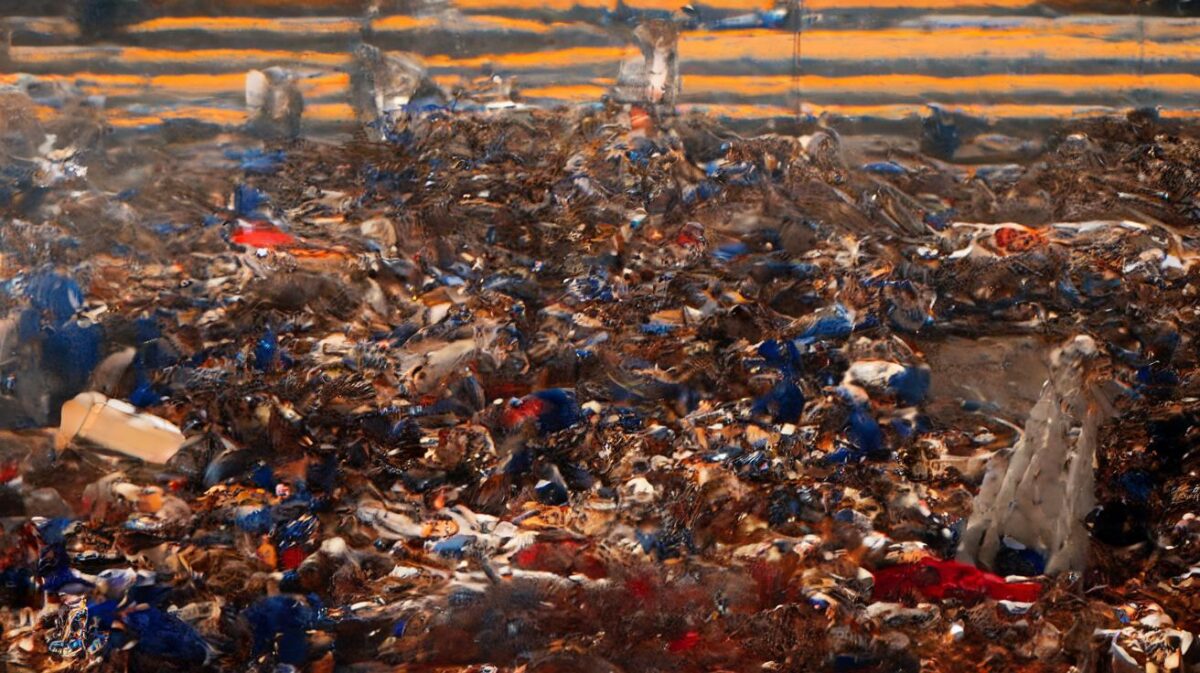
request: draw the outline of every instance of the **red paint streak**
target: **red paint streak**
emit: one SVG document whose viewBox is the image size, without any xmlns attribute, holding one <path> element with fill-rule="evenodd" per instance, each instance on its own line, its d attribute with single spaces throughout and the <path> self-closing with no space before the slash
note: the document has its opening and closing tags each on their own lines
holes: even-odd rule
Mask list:
<svg viewBox="0 0 1200 673">
<path fill-rule="evenodd" d="M 305 552 L 302 546 L 292 546 L 281 551 L 280 556 L 281 567 L 286 570 L 292 570 L 297 568 L 302 563 L 306 556 Z"/>
<path fill-rule="evenodd" d="M 20 472 L 18 463 L 14 462 L 8 462 L 1 466 L 0 467 L 0 483 L 5 483 L 14 479 L 18 476 Z"/>
<path fill-rule="evenodd" d="M 703 242 L 690 231 L 686 230 L 679 233 L 676 238 L 676 243 L 682 246 L 689 247 L 700 245 Z"/>
<path fill-rule="evenodd" d="M 502 422 L 506 428 L 512 428 L 528 420 L 535 418 L 542 413 L 546 404 L 541 400 L 535 397 L 529 397 L 518 401 L 505 409 L 502 418 Z"/>
<path fill-rule="evenodd" d="M 295 243 L 294 237 L 267 222 L 255 221 L 249 226 L 239 226 L 237 231 L 230 237 L 233 243 L 258 248 L 273 248 L 279 246 Z"/>
<path fill-rule="evenodd" d="M 519 567 L 530 569 L 547 569 L 547 564 L 554 564 L 558 559 L 552 557 L 562 557 L 572 555 L 580 545 L 573 541 L 564 541 L 559 543 L 538 542 L 530 545 L 521 550 L 515 555 L 514 560 Z"/>
<path fill-rule="evenodd" d="M 1002 248 L 1006 248 L 1020 236 L 1020 232 L 1013 228 L 1005 227 L 996 231 L 994 235 L 997 245 Z"/>
<path fill-rule="evenodd" d="M 640 578 L 634 578 L 627 581 L 627 587 L 631 595 L 641 600 L 645 600 L 651 597 L 654 592 L 654 588 L 648 580 Z"/>
<path fill-rule="evenodd" d="M 700 636 L 698 632 L 694 631 L 689 631 L 679 638 L 672 641 L 667 645 L 670 652 L 682 652 L 690 650 L 700 643 Z"/>
<path fill-rule="evenodd" d="M 928 599 L 939 600 L 950 597 L 967 600 L 976 600 L 987 597 L 997 600 L 1009 600 L 1023 602 L 1033 602 L 1039 597 L 1042 589 L 1041 585 L 1035 582 L 1008 583 L 1000 576 L 980 570 L 967 564 L 928 557 L 918 562 L 884 568 L 875 573 L 873 600 L 894 600 L 915 592 Z"/>
</svg>

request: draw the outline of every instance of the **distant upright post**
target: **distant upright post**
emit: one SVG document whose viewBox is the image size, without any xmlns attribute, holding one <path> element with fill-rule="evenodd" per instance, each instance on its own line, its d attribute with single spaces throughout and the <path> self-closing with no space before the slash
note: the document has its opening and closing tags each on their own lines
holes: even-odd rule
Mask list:
<svg viewBox="0 0 1200 673">
<path fill-rule="evenodd" d="M 790 10 L 792 14 L 795 27 L 793 46 L 793 85 L 796 109 L 797 122 L 802 121 L 802 94 L 800 80 L 801 74 L 802 40 L 801 34 L 804 20 L 803 9 L 803 0 L 789 0 L 791 4 Z"/>
</svg>

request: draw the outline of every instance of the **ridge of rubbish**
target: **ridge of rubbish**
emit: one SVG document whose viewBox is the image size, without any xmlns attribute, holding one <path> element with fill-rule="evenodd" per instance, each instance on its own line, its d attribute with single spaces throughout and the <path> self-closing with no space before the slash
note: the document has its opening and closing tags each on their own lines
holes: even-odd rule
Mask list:
<svg viewBox="0 0 1200 673">
<path fill-rule="evenodd" d="M 416 79 L 376 62 L 362 102 L 372 127 L 338 143 L 288 137 L 286 124 L 213 135 L 176 125 L 151 148 L 123 145 L 68 115 L 8 126 L 9 153 L 89 169 L 42 172 L 36 161 L 1 167 L 0 300 L 0 659 L 9 670 L 169 670 L 501 672 L 750 671 L 865 673 L 978 670 L 1184 673 L 1195 663 L 1200 568 L 1200 370 L 1195 260 L 1200 133 L 1178 122 L 1145 115 L 1112 122 L 1074 122 L 1067 137 L 1037 138 L 1029 163 L 957 164 L 928 155 L 981 150 L 972 129 L 939 117 L 924 139 L 867 139 L 812 125 L 805 139 L 782 132 L 746 137 L 708 116 L 672 114 L 643 90 L 632 105 L 609 98 L 586 110 L 490 109 L 509 89 L 499 80 L 470 112 L 391 95 Z M 958 559 L 988 453 L 1013 445 L 984 491 L 1012 491 L 965 542 L 979 565 Z M 1048 370 L 1040 356 L 1064 340 Z"/>
</svg>

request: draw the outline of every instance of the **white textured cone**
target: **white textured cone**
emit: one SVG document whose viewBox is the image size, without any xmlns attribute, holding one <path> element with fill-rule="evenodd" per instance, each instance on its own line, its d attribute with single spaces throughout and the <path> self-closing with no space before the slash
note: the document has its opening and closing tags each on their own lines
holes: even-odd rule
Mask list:
<svg viewBox="0 0 1200 673">
<path fill-rule="evenodd" d="M 1112 412 L 1098 389 L 1090 383 L 1087 376 L 1098 353 L 1093 339 L 1080 335 L 1053 353 L 1051 375 L 1027 421 L 1023 436 L 1010 451 L 997 453 L 991 460 L 967 526 L 959 556 L 960 560 L 992 566 L 1005 536 L 1045 555 L 1047 574 L 1086 568 L 1089 536 L 1083 520 L 1094 505 L 1094 463 L 1100 425 Z"/>
</svg>

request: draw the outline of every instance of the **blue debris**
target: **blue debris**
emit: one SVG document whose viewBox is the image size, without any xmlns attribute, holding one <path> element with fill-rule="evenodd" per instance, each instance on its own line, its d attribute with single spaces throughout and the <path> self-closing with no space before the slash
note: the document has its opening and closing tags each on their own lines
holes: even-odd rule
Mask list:
<svg viewBox="0 0 1200 673">
<path fill-rule="evenodd" d="M 544 479 L 538 482 L 535 487 L 535 491 L 538 501 L 547 505 L 558 506 L 567 504 L 569 497 L 569 493 L 566 484 L 560 479 L 555 479 Z"/>
<path fill-rule="evenodd" d="M 292 595 L 277 595 L 261 599 L 242 613 L 253 631 L 253 654 L 257 656 L 277 651 L 279 660 L 287 664 L 301 665 L 306 661 L 308 650 L 307 631 L 319 626 L 319 612 L 305 598 Z"/>
<path fill-rule="evenodd" d="M 301 544 L 310 541 L 316 533 L 319 522 L 313 515 L 305 515 L 287 522 L 277 531 L 277 537 L 281 543 Z M 296 496 L 300 495 L 305 490 L 297 483 Z"/>
<path fill-rule="evenodd" d="M 272 328 L 268 327 L 265 333 L 256 343 L 254 351 L 254 365 L 259 371 L 268 372 L 273 370 L 278 366 L 280 359 L 280 354 L 277 336 Z"/>
<path fill-rule="evenodd" d="M 135 650 L 144 653 L 180 662 L 195 664 L 202 664 L 207 660 L 209 653 L 209 646 L 194 628 L 174 615 L 154 607 L 125 613 L 121 618 L 126 636 L 136 639 Z"/>
<path fill-rule="evenodd" d="M 644 553 L 652 554 L 660 561 L 679 557 L 686 552 L 694 552 L 695 548 L 691 532 L 685 529 L 673 531 L 655 530 L 635 530 L 635 536 L 642 548 Z"/>
<path fill-rule="evenodd" d="M 713 252 L 713 256 L 718 260 L 724 262 L 729 262 L 749 252 L 749 248 L 744 242 L 734 242 L 720 246 Z"/>
<path fill-rule="evenodd" d="M 883 432 L 866 404 L 856 404 L 852 409 L 847 422 L 847 436 L 852 445 L 863 454 L 867 456 L 877 455 L 883 447 Z"/>
<path fill-rule="evenodd" d="M 956 125 L 952 117 L 937 106 L 930 106 L 931 114 L 922 120 L 922 149 L 932 155 L 947 160 L 952 158 L 961 144 L 961 139 Z"/>
<path fill-rule="evenodd" d="M 265 534 L 270 532 L 274 526 L 271 507 L 263 506 L 246 506 L 239 508 L 235 515 L 235 525 L 241 530 L 253 534 Z"/>
<path fill-rule="evenodd" d="M 554 388 L 533 392 L 532 396 L 541 402 L 541 410 L 537 418 L 538 431 L 543 434 L 557 432 L 571 427 L 583 419 L 582 410 L 573 392 L 562 388 Z"/>
<path fill-rule="evenodd" d="M 913 406 L 921 403 L 927 396 L 931 382 L 931 372 L 927 366 L 907 366 L 903 371 L 891 376 L 887 383 L 888 390 L 894 394 L 899 401 L 908 406 Z"/>
<path fill-rule="evenodd" d="M 957 217 L 957 212 L 952 208 L 934 212 L 926 212 L 923 217 L 923 222 L 930 227 L 937 231 L 945 231 Z"/>
<path fill-rule="evenodd" d="M 683 199 L 686 204 L 691 204 L 706 201 L 716 196 L 720 193 L 720 185 L 711 180 L 706 179 L 693 186 L 686 187 L 683 194 Z"/>
<path fill-rule="evenodd" d="M 854 331 L 855 327 L 849 310 L 842 304 L 838 303 L 832 307 L 832 312 L 824 314 L 806 328 L 796 340 L 802 345 L 807 345 L 825 339 L 839 339 L 847 337 Z"/>
<path fill-rule="evenodd" d="M 230 159 L 239 162 L 239 167 L 248 175 L 270 175 L 279 171 L 286 159 L 286 152 L 282 150 L 276 150 L 268 152 L 255 148 L 242 151 L 227 150 L 224 155 Z"/>
<path fill-rule="evenodd" d="M 82 325 L 78 322 L 69 322 L 52 331 L 46 336 L 42 349 L 42 365 L 44 370 L 57 376 L 73 393 L 81 390 L 85 387 L 92 372 L 102 359 L 102 346 L 104 339 L 104 330 L 97 324 Z"/>
<path fill-rule="evenodd" d="M 643 323 L 639 326 L 639 330 L 644 334 L 655 336 L 666 336 L 671 334 L 677 327 L 676 325 L 654 321 Z"/>
<path fill-rule="evenodd" d="M 238 185 L 235 189 L 234 196 L 234 211 L 240 216 L 248 217 L 259 214 L 260 210 L 269 203 L 269 197 L 263 192 L 253 187 L 243 183 Z"/>
<path fill-rule="evenodd" d="M 462 559 L 468 546 L 475 541 L 474 535 L 457 534 L 436 542 L 433 546 L 433 551 L 441 556 L 458 559 Z"/>
<path fill-rule="evenodd" d="M 805 399 L 802 391 L 792 378 L 788 377 L 780 381 L 766 394 L 755 400 L 752 410 L 754 414 L 770 414 L 773 423 L 798 423 L 805 404 Z"/>
<path fill-rule="evenodd" d="M 1155 481 L 1149 473 L 1143 470 L 1132 470 L 1122 474 L 1119 479 L 1119 483 L 1131 501 L 1140 504 L 1144 504 L 1148 502 L 1155 487 Z"/>
<path fill-rule="evenodd" d="M 772 339 L 764 341 L 757 347 L 757 352 L 764 360 L 766 364 L 788 374 L 797 374 L 801 368 L 801 358 L 799 350 L 794 341 L 780 341 Z"/>
<path fill-rule="evenodd" d="M 513 453 L 508 459 L 504 466 L 504 473 L 511 477 L 517 477 L 527 473 L 532 469 L 533 463 L 535 456 L 534 452 L 528 448 L 521 448 Z"/>
<path fill-rule="evenodd" d="M 572 278 L 567 283 L 567 291 L 569 296 L 579 302 L 610 302 L 616 299 L 611 287 L 603 276 L 598 274 Z"/>
<path fill-rule="evenodd" d="M 74 279 L 47 271 L 36 274 L 27 279 L 25 292 L 33 307 L 40 311 L 49 311 L 54 325 L 59 325 L 70 319 L 83 304 L 84 296 L 82 289 Z"/>
<path fill-rule="evenodd" d="M 873 162 L 862 165 L 862 169 L 866 172 L 884 175 L 893 175 L 891 176 L 905 175 L 908 173 L 908 169 L 902 165 L 892 161 L 883 161 L 881 162 Z"/>
<path fill-rule="evenodd" d="M 787 8 L 775 8 L 768 10 L 759 10 L 754 12 L 716 20 L 705 24 L 705 28 L 716 31 L 725 30 L 740 30 L 756 28 L 771 29 L 778 29 L 787 26 L 789 15 Z"/>
<path fill-rule="evenodd" d="M 135 406 L 141 408 L 151 407 L 160 404 L 163 398 L 156 390 L 146 377 L 144 372 L 139 369 L 135 373 L 135 387 L 129 396 L 129 402 Z"/>
<path fill-rule="evenodd" d="M 1046 560 L 1044 556 L 1035 550 L 1027 547 L 1005 536 L 993 562 L 995 571 L 1002 576 L 1013 575 L 1032 577 L 1041 575 L 1045 572 Z"/>
</svg>

